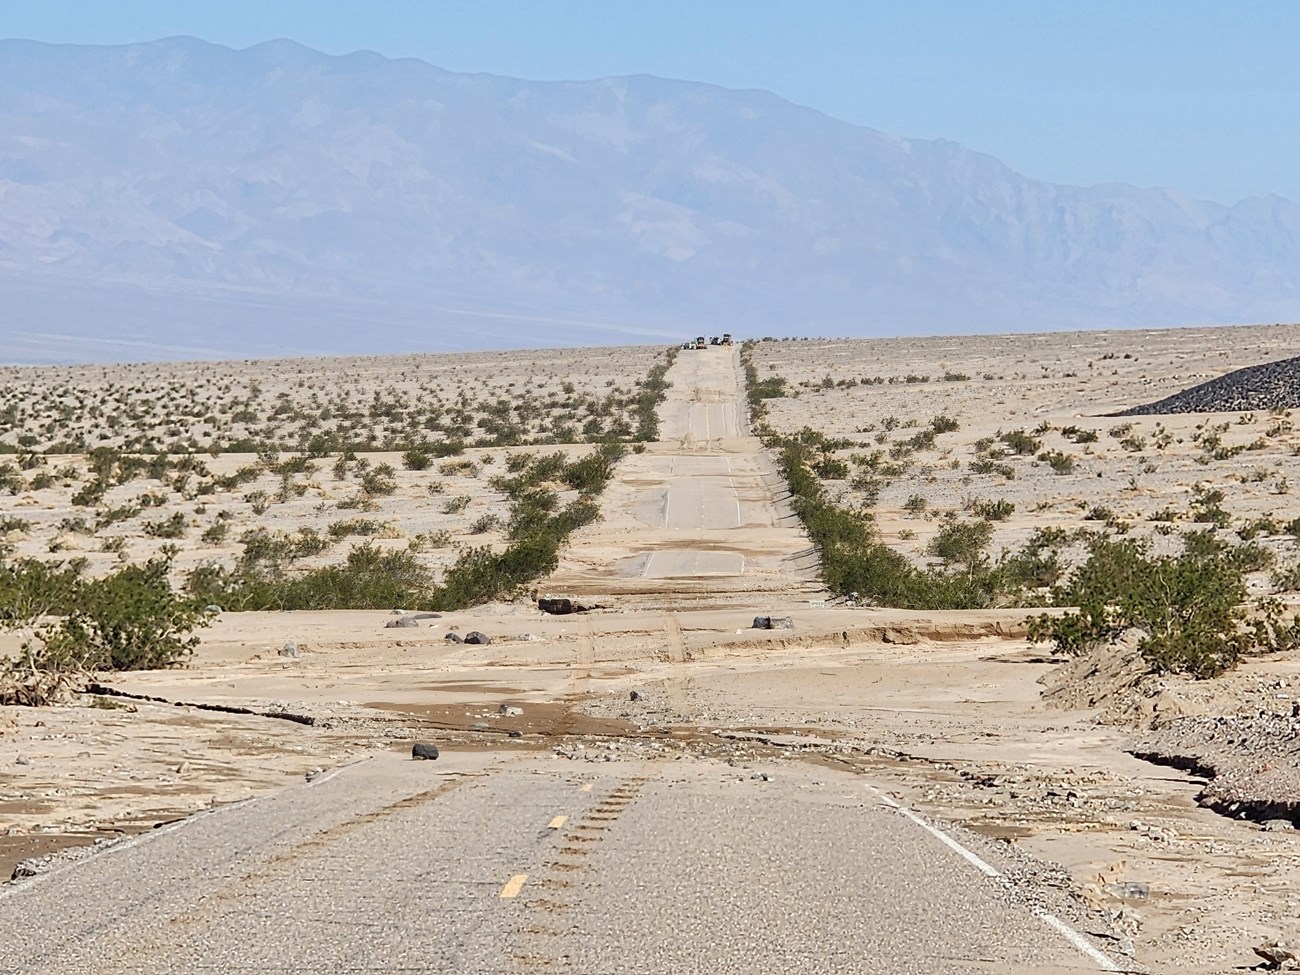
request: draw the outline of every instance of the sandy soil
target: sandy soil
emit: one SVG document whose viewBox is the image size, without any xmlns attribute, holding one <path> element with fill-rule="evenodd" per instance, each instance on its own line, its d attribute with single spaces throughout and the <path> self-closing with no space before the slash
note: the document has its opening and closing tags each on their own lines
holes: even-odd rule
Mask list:
<svg viewBox="0 0 1300 975">
<path fill-rule="evenodd" d="M 1205 973 L 1237 971 L 1256 962 L 1250 946 L 1295 934 L 1300 841 L 1292 830 L 1231 819 L 1196 804 L 1204 779 L 1129 755 L 1145 731 L 1109 722 L 1104 707 L 1055 708 L 1042 701 L 1040 680 L 1060 664 L 1024 641 L 1023 612 L 918 613 L 839 606 L 808 590 L 695 593 L 677 605 L 670 581 L 657 598 L 643 590 L 583 616 L 545 617 L 526 599 L 424 621 L 418 629 L 387 629 L 388 613 L 223 613 L 207 632 L 191 667 L 105 677 L 113 689 L 177 704 L 100 694 L 57 709 L 0 709 L 0 866 L 66 843 L 111 836 L 274 788 L 297 777 L 424 735 L 454 748 L 503 743 L 552 751 L 579 763 L 687 750 L 744 764 L 757 757 L 852 766 L 929 816 L 969 828 L 1061 865 L 1060 883 L 1109 918 L 1098 934 L 1151 970 Z M 771 402 L 771 424 L 791 431 L 807 425 L 864 441 L 843 455 L 888 447 L 944 412 L 960 424 L 882 493 L 882 522 L 917 559 L 935 522 L 903 508 L 910 493 L 923 492 L 931 509 L 960 508 L 966 494 L 1011 500 L 1016 512 L 998 525 L 998 544 L 1011 544 L 1040 524 L 1083 524 L 1083 506 L 1105 504 L 1145 531 L 1151 510 L 1185 505 L 1197 480 L 1220 486 L 1235 521 L 1267 512 L 1283 522 L 1300 515 L 1300 502 L 1275 488 L 1285 478 L 1300 484 L 1290 429 L 1269 430 L 1283 417 L 1164 418 L 1171 442 L 1154 447 L 1156 417 L 1131 421 L 1147 442 L 1139 451 L 1124 448 L 1101 413 L 1161 396 L 1221 372 L 1288 353 L 1300 329 L 1259 329 L 758 345 L 763 370 L 785 375 L 798 396 Z M 1300 669 L 1298 657 L 1254 661 L 1226 681 L 1169 687 L 1184 714 L 1253 710 L 1293 692 L 1275 681 Z M 1076 472 L 1059 476 L 1032 456 L 1008 458 L 1016 477 L 968 472 L 978 439 L 1047 421 L 1046 445 L 1077 456 Z M 402 482 L 380 513 L 407 536 L 442 525 L 437 510 L 422 510 L 418 478 Z M 611 546 L 610 525 L 645 532 L 637 494 L 614 486 L 605 522 L 589 531 L 588 545 Z M 1265 442 L 1260 448 L 1217 460 L 1191 437 L 1205 422 L 1228 422 L 1222 444 Z M 326 526 L 340 514 L 317 510 L 323 494 L 284 502 L 285 525 Z M 828 374 L 838 379 L 928 374 L 929 382 L 812 389 Z M 204 710 L 196 705 L 244 705 L 260 712 L 309 716 L 314 724 Z M 490 511 L 491 497 L 458 473 L 447 486 Z M 793 617 L 794 631 L 751 631 L 759 612 Z M 447 643 L 445 634 L 475 629 L 494 637 L 487 647 Z M 1068 424 L 1101 432 L 1096 443 L 1077 445 L 1059 433 Z M 1281 560 L 1294 560 L 1293 539 L 1280 531 L 1266 536 Z M 51 522 L 66 515 L 52 496 L 29 506 Z M 901 420 L 882 446 L 873 440 L 890 414 Z M 531 365 L 520 357 L 501 366 L 524 376 Z M 600 554 L 587 547 L 574 562 L 594 566 Z M 293 639 L 298 658 L 277 652 Z M 187 535 L 182 558 L 198 558 Z M 944 370 L 971 377 L 942 381 Z"/>
<path fill-rule="evenodd" d="M 760 378 L 785 377 L 790 396 L 767 401 L 769 425 L 778 432 L 794 433 L 806 426 L 851 440 L 854 446 L 835 452 L 850 465 L 851 477 L 838 483 L 838 494 L 850 505 L 865 497 L 856 477 L 878 482 L 877 518 L 883 534 L 895 546 L 920 562 L 946 511 L 970 518 L 981 503 L 1008 502 L 1015 509 L 997 520 L 991 550 L 1020 547 L 1035 529 L 1124 523 L 1137 536 L 1190 522 L 1196 488 L 1225 493 L 1222 506 L 1235 523 L 1271 518 L 1258 537 L 1287 565 L 1295 565 L 1300 549 L 1283 526 L 1300 513 L 1300 435 L 1289 416 L 1241 413 L 1116 418 L 1105 414 L 1152 401 L 1237 368 L 1292 355 L 1300 338 L 1300 325 L 1233 328 L 851 341 L 763 342 L 753 348 Z M 953 418 L 959 429 L 936 435 L 934 447 L 895 453 L 938 415 Z M 1014 454 L 997 437 L 1020 430 L 1038 442 L 1029 454 Z M 896 477 L 869 469 L 861 461 L 876 452 L 899 469 Z M 1050 452 L 1068 457 L 1073 469 L 1061 474 L 1040 456 Z M 982 473 L 981 458 L 997 469 Z"/>
</svg>

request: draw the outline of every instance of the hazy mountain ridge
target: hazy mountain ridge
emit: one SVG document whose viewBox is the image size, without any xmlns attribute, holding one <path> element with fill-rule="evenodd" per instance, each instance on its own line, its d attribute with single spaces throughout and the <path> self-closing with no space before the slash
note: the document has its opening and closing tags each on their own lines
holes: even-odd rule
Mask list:
<svg viewBox="0 0 1300 975">
<path fill-rule="evenodd" d="M 608 325 L 668 336 L 681 329 L 862 334 L 966 329 L 1179 324 L 1294 318 L 1300 299 L 1300 206 L 1277 197 L 1251 198 L 1229 208 L 1172 192 L 1113 185 L 1068 188 L 1025 178 L 996 160 L 948 142 L 903 139 L 844 123 L 766 94 L 640 76 L 546 84 L 448 71 L 365 52 L 334 58 L 283 40 L 240 51 L 182 38 L 121 47 L 76 47 L 0 41 L 0 267 L 22 276 L 31 302 L 0 316 L 4 330 L 95 332 L 94 322 L 61 322 L 78 288 L 119 289 L 129 309 L 133 284 L 182 295 L 201 287 L 217 321 L 223 294 L 242 303 L 219 347 L 235 351 L 329 351 L 600 340 Z M 297 296 L 326 296 L 337 304 L 340 327 L 266 334 Z M 428 310 L 429 304 L 492 314 L 499 335 L 479 330 L 466 342 L 455 315 Z M 117 309 L 134 341 L 176 328 Z M 387 324 L 354 335 L 380 307 Z M 530 317 L 570 323 L 540 327 Z"/>
</svg>

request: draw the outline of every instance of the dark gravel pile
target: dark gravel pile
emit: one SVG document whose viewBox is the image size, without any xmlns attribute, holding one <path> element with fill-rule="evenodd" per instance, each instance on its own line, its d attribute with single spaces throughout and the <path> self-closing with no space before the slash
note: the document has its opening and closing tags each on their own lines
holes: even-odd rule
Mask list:
<svg viewBox="0 0 1300 975">
<path fill-rule="evenodd" d="M 1281 410 L 1300 407 L 1300 356 L 1260 365 L 1242 368 L 1155 402 L 1119 412 L 1115 416 L 1173 414 L 1179 413 Z"/>
</svg>

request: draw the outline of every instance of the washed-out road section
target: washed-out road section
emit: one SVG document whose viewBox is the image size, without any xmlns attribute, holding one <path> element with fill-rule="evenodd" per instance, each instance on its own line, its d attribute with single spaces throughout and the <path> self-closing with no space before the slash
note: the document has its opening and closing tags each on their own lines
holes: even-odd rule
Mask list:
<svg viewBox="0 0 1300 975">
<path fill-rule="evenodd" d="M 1034 904 L 1034 894 L 996 877 L 1000 851 L 987 840 L 977 854 L 921 823 L 849 768 L 787 760 L 730 763 L 667 747 L 662 759 L 620 758 L 616 733 L 599 744 L 611 761 L 585 761 L 544 741 L 487 738 L 480 748 L 447 749 L 437 762 L 416 761 L 394 749 L 276 793 L 175 823 L 0 892 L 0 974 L 114 975 L 192 972 L 662 973 L 1068 973 L 1104 969 L 1108 959 Z M 549 586 L 677 606 L 693 597 L 794 599 L 816 588 L 805 558 L 806 540 L 781 507 L 771 463 L 743 429 L 733 350 L 681 354 L 662 415 L 662 441 L 624 461 L 604 501 L 604 521 L 583 531 Z M 598 613 L 578 631 L 580 647 L 601 627 Z M 679 646 L 672 665 L 684 674 L 689 664 Z"/>
</svg>

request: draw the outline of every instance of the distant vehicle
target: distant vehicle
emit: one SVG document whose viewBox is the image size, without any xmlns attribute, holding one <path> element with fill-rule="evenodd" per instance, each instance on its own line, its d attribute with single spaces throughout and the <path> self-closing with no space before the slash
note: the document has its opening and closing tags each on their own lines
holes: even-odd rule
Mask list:
<svg viewBox="0 0 1300 975">
<path fill-rule="evenodd" d="M 686 341 L 681 344 L 681 349 L 686 350 L 691 350 L 695 348 L 694 342 L 690 341 Z"/>
<path fill-rule="evenodd" d="M 729 346 L 732 345 L 732 337 L 731 333 L 725 333 L 722 337 L 721 344 L 725 346 Z"/>
<path fill-rule="evenodd" d="M 717 336 L 713 336 L 710 340 L 710 345 L 715 346 L 719 346 L 722 344 L 720 338 Z"/>
<path fill-rule="evenodd" d="M 705 349 L 707 346 L 706 336 L 698 336 L 695 341 L 695 349 L 700 350 Z"/>
</svg>

